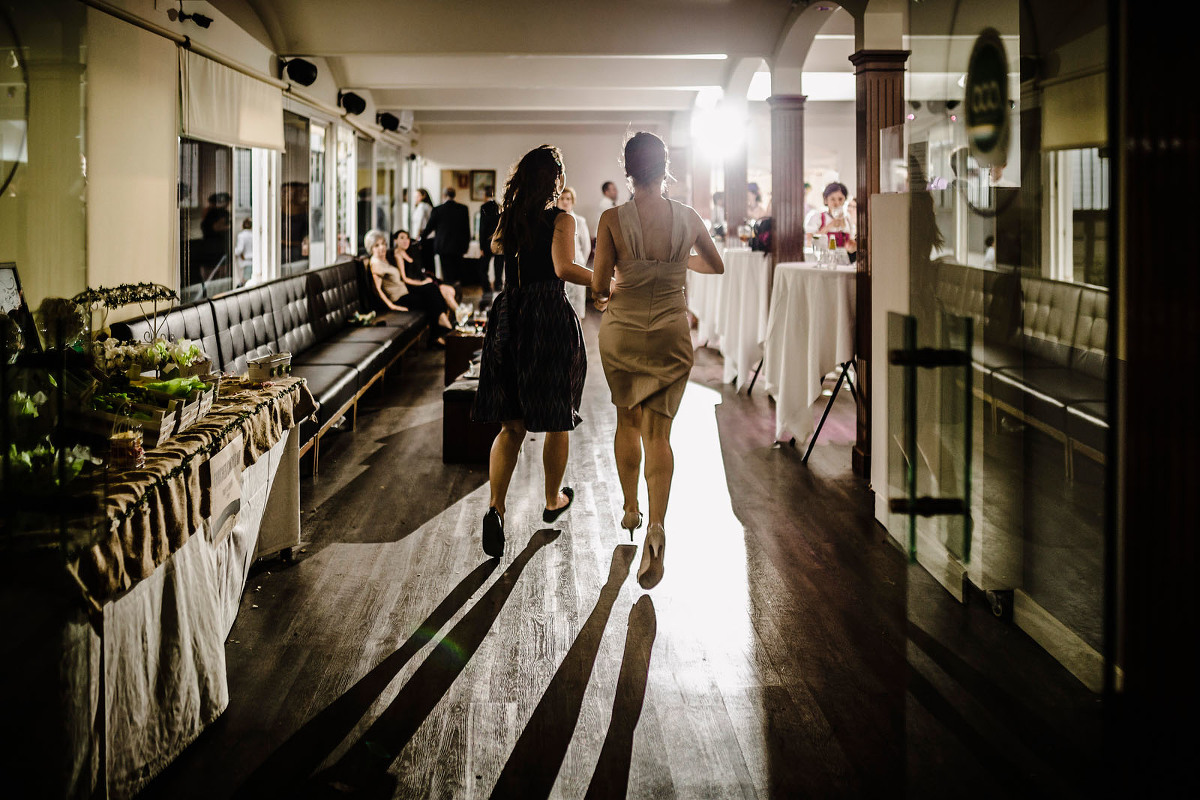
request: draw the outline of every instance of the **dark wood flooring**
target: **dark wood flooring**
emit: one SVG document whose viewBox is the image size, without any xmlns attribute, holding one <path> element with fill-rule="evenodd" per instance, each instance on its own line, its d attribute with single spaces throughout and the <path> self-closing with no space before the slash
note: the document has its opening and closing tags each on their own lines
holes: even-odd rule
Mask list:
<svg viewBox="0 0 1200 800">
<path fill-rule="evenodd" d="M 632 544 L 619 526 L 621 499 L 610 444 L 615 422 L 595 347 L 596 318 L 587 319 L 590 365 L 581 426 L 572 436 L 567 482 L 577 490 L 576 505 L 553 526 L 543 526 L 539 435 L 526 443 L 510 492 L 507 553 L 499 560 L 486 559 L 479 545 L 480 521 L 488 502 L 486 469 L 441 464 L 441 353 L 419 352 L 360 408 L 358 430 L 330 436 L 322 443 L 322 473 L 302 486 L 304 550 L 293 567 L 265 561 L 251 577 L 227 647 L 231 702 L 227 712 L 142 794 L 144 798 L 301 797 L 527 798 L 1082 797 L 1098 792 L 1099 701 L 1008 621 L 995 619 L 984 602 L 957 603 L 919 567 L 911 567 L 872 518 L 871 492 L 849 470 L 854 410 L 848 395 L 840 399 L 806 468 L 799 449 L 773 443 L 773 404 L 758 390 L 750 398 L 721 383 L 720 355 L 701 349 L 673 436 L 677 468 L 667 526 L 666 579 L 645 593 L 634 580 L 644 529 Z"/>
</svg>

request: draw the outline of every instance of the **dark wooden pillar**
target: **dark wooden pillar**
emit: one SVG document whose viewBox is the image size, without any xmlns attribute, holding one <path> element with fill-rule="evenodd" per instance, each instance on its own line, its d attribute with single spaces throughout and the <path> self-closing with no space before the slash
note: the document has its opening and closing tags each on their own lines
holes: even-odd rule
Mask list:
<svg viewBox="0 0 1200 800">
<path fill-rule="evenodd" d="M 746 147 L 743 143 L 736 152 L 726 156 L 724 162 L 724 184 L 726 231 L 727 241 L 736 241 L 738 227 L 745 222 L 747 209 L 747 164 Z"/>
<path fill-rule="evenodd" d="M 772 245 L 775 262 L 803 261 L 804 231 L 804 111 L 806 97 L 802 95 L 775 95 L 768 99 L 771 109 Z"/>
<path fill-rule="evenodd" d="M 1200 270 L 1196 269 L 1196 236 L 1187 224 L 1176 234 L 1163 235 L 1155 222 L 1164 197 L 1192 197 L 1199 168 L 1200 93 L 1195 81 L 1178 72 L 1174 79 L 1163 79 L 1163 53 L 1186 62 L 1196 36 L 1188 24 L 1155 25 L 1145 6 L 1126 0 L 1110 4 L 1109 111 L 1113 195 L 1107 262 L 1111 287 L 1109 314 L 1109 419 L 1113 424 L 1108 441 L 1109 516 L 1107 597 L 1112 618 L 1106 630 L 1108 656 L 1122 671 L 1120 678 L 1110 669 L 1106 700 L 1109 707 L 1109 763 L 1119 764 L 1127 785 L 1114 789 L 1114 796 L 1185 796 L 1200 791 L 1195 759 L 1200 736 L 1194 724 L 1178 724 L 1200 715 L 1200 646 L 1192 613 L 1200 564 L 1197 528 L 1196 461 L 1200 446 L 1200 417 L 1192 391 L 1184 388 L 1200 362 Z M 1165 375 L 1181 377 L 1163 384 Z"/>
<path fill-rule="evenodd" d="M 871 351 L 871 262 L 869 250 L 870 220 L 869 197 L 880 190 L 880 130 L 904 122 L 904 66 L 910 51 L 900 50 L 860 50 L 850 57 L 856 73 L 857 206 L 858 245 L 856 295 L 856 339 L 858 386 L 857 435 L 852 457 L 853 469 L 857 475 L 868 479 L 870 472 L 871 435 L 870 424 L 870 370 L 875 368 Z M 878 368 L 885 368 L 881 360 Z M 882 360 L 886 354 L 877 354 Z"/>
</svg>

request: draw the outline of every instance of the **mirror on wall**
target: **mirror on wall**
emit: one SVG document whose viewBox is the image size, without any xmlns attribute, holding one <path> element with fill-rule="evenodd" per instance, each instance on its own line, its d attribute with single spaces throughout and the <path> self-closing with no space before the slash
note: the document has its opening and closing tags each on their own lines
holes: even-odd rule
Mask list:
<svg viewBox="0 0 1200 800">
<path fill-rule="evenodd" d="M 86 287 L 84 116 L 86 6 L 72 0 L 47 0 L 37 3 L 20 3 L 13 0 L 0 0 L 0 237 L 0 262 L 15 263 L 20 270 L 27 301 L 34 308 L 47 296 L 71 296 Z"/>
</svg>

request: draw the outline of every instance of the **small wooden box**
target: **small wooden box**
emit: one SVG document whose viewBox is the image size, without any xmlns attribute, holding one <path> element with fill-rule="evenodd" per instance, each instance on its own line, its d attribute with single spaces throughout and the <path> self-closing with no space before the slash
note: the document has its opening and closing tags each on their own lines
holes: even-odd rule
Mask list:
<svg viewBox="0 0 1200 800">
<path fill-rule="evenodd" d="M 291 359 L 291 352 L 282 352 L 252 359 L 248 361 L 247 376 L 250 381 L 258 383 L 265 382 L 290 375 Z"/>
<path fill-rule="evenodd" d="M 175 433 L 181 433 L 196 422 L 199 418 L 200 398 L 202 393 L 198 392 L 193 392 L 178 408 L 178 416 Z"/>
</svg>

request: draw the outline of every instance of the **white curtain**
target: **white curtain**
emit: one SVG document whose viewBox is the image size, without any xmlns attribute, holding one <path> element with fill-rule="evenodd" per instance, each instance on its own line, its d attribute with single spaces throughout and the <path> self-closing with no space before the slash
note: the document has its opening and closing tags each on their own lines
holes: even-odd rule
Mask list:
<svg viewBox="0 0 1200 800">
<path fill-rule="evenodd" d="M 182 100 L 182 131 L 184 136 L 234 146 L 267 148 L 282 151 L 284 147 L 283 124 L 283 101 L 281 89 L 250 77 L 184 48 L 180 48 L 180 65 Z"/>
</svg>

